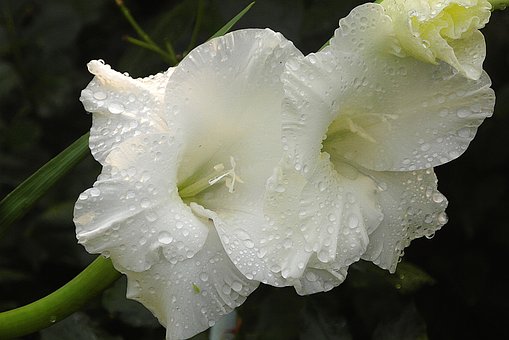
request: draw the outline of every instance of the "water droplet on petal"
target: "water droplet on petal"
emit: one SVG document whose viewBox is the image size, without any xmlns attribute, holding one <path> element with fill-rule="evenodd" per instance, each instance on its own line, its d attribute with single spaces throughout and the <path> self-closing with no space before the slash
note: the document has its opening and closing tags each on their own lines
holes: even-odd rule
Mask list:
<svg viewBox="0 0 509 340">
<path fill-rule="evenodd" d="M 235 280 L 232 284 L 232 289 L 237 292 L 240 292 L 241 291 L 243 286 L 242 285 L 240 282 L 236 281 Z"/>
<path fill-rule="evenodd" d="M 109 103 L 108 108 L 109 112 L 113 114 L 119 114 L 123 112 L 124 112 L 124 106 L 120 103 L 113 102 L 115 103 Z"/>
<path fill-rule="evenodd" d="M 208 280 L 208 274 L 204 272 L 202 272 L 201 274 L 200 272 L 199 278 L 200 276 L 200 280 L 204 281 L 204 282 Z"/>
<path fill-rule="evenodd" d="M 101 91 L 96 91 L 95 93 L 94 91 L 93 97 L 98 100 L 103 100 L 107 98 L 107 94 L 105 92 Z"/>
<path fill-rule="evenodd" d="M 445 198 L 444 195 L 443 195 L 439 192 L 435 192 L 432 196 L 432 198 L 435 203 L 439 203 L 443 202 Z"/>
<path fill-rule="evenodd" d="M 161 231 L 158 235 L 158 241 L 163 244 L 169 244 L 173 241 L 173 237 L 171 236 L 169 232 L 163 231 Z"/>
</svg>

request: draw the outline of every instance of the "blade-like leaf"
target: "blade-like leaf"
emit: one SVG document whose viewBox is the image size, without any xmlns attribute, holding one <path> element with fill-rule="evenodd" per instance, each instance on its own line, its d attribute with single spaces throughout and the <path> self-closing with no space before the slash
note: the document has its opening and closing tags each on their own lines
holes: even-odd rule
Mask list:
<svg viewBox="0 0 509 340">
<path fill-rule="evenodd" d="M 245 8 L 240 12 L 213 35 L 209 40 L 223 35 L 229 32 L 232 27 L 248 12 L 255 3 L 256 2 L 252 2 Z"/>
<path fill-rule="evenodd" d="M 0 236 L 15 221 L 22 217 L 25 213 L 29 211 L 36 201 L 43 196 L 46 191 L 75 166 L 88 154 L 88 139 L 89 133 L 87 133 L 79 138 L 63 151 L 43 166 L 6 196 L 0 203 Z"/>
</svg>

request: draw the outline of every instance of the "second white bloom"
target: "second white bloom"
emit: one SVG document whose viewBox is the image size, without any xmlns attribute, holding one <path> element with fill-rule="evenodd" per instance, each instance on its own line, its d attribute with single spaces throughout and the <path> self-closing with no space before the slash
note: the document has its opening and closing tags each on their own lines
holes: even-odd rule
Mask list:
<svg viewBox="0 0 509 340">
<path fill-rule="evenodd" d="M 448 221 L 444 212 L 448 201 L 437 189 L 437 181 L 432 168 L 456 158 L 465 151 L 482 121 L 493 112 L 494 97 L 487 74 L 482 73 L 478 80 L 467 79 L 446 63 L 430 64 L 413 58 L 396 56 L 392 52 L 397 39 L 393 23 L 379 4 L 365 4 L 354 9 L 348 17 L 342 19 L 329 47 L 320 52 L 288 61 L 282 77 L 285 91 L 282 132 L 283 159 L 270 180 L 265 209 L 269 221 L 268 226 L 252 232 L 249 237 L 256 240 L 253 248 L 225 246 L 238 257 L 244 256 L 242 271 L 247 274 L 254 271 L 256 279 L 279 285 L 293 285 L 300 295 L 330 290 L 344 280 L 349 265 L 363 258 L 393 272 L 405 247 L 415 238 L 431 235 Z M 263 269 L 257 258 L 263 258 L 267 264 Z"/>
</svg>

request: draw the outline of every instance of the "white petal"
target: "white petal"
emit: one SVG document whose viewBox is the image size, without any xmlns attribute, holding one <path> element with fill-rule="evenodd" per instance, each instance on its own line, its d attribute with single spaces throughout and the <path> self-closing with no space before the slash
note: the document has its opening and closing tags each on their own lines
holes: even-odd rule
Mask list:
<svg viewBox="0 0 509 340">
<path fill-rule="evenodd" d="M 447 200 L 437 189 L 437 179 L 432 169 L 411 172 L 368 172 L 377 182 L 381 189 L 377 196 L 384 215 L 384 219 L 375 231 L 369 235 L 369 244 L 366 252 L 362 258 L 373 262 L 383 268 L 394 272 L 399 259 L 403 254 L 404 248 L 408 246 L 412 240 L 424 236 L 430 237 L 448 221 L 445 212 Z"/>
<path fill-rule="evenodd" d="M 269 30 L 251 29 L 233 32 L 204 44 L 192 51 L 177 67 L 168 84 L 167 101 L 172 103 L 167 114 L 177 120 L 184 139 L 183 157 L 179 177 L 184 182 L 193 182 L 192 173 L 205 173 L 220 164 L 229 169 L 232 157 L 235 163 L 235 172 L 243 182 L 235 184 L 233 193 L 224 184 L 217 184 L 190 199 L 215 213 L 212 218 L 224 245 L 231 259 L 248 278 L 254 278 L 253 268 L 263 265 L 253 249 L 260 230 L 266 223 L 263 212 L 263 199 L 265 184 L 281 157 L 281 105 L 283 90 L 280 76 L 288 59 L 302 54 L 280 34 Z"/>
<path fill-rule="evenodd" d="M 371 179 L 357 172 L 353 168 L 339 173 L 333 168 L 327 154 L 323 153 L 315 162 L 316 168 L 310 169 L 307 176 L 294 169 L 292 164 L 283 164 L 270 180 L 265 211 L 270 219 L 269 227 L 258 232 L 263 238 L 259 243 L 263 246 L 257 251 L 262 252 L 270 270 L 284 279 L 286 285 L 295 285 L 300 294 L 306 294 L 328 290 L 342 282 L 346 273 L 346 267 L 359 259 L 366 249 L 368 240 L 368 235 L 380 222 L 382 217 L 375 201 L 376 185 Z M 263 281 L 270 279 L 261 272 L 255 278 Z"/>
<path fill-rule="evenodd" d="M 349 85 L 341 79 L 344 73 L 338 66 L 328 48 L 321 52 L 309 55 L 305 58 L 295 58 L 287 62 L 285 71 L 282 76 L 285 92 L 282 115 L 282 141 L 286 156 L 293 160 L 297 171 L 313 166 L 314 161 L 322 148 L 322 140 L 328 127 L 336 116 L 338 102 L 336 100 L 338 94 L 345 90 L 344 86 Z"/>
<path fill-rule="evenodd" d="M 359 7 L 340 22 L 340 26 L 331 42 L 331 50 L 338 57 L 338 61 L 352 75 L 350 81 L 352 91 L 342 94 L 340 111 L 349 116 L 363 128 L 373 141 L 367 139 L 357 134 L 351 133 L 338 143 L 334 143 L 336 151 L 344 155 L 348 153 L 354 161 L 365 167 L 377 170 L 409 170 L 430 168 L 444 163 L 456 158 L 463 153 L 474 136 L 477 128 L 487 116 L 491 116 L 494 104 L 494 95 L 489 78 L 485 73 L 477 81 L 466 79 L 449 66 L 444 64 L 434 65 L 418 61 L 410 57 L 401 58 L 387 52 L 387 46 L 391 46 L 393 32 L 389 19 L 378 5 L 371 4 Z M 363 16 L 369 24 L 359 26 L 357 31 L 351 28 L 356 21 L 362 22 Z M 365 62 L 351 64 L 352 57 Z M 353 51 L 353 56 L 341 51 Z"/>
<path fill-rule="evenodd" d="M 129 138 L 142 134 L 164 132 L 169 130 L 168 124 L 162 119 L 164 91 L 168 80 L 173 71 L 172 67 L 164 73 L 142 79 L 133 79 L 128 76 L 113 70 L 107 65 L 100 61 L 91 61 L 88 65 L 89 71 L 96 76 L 82 92 L 80 99 L 87 111 L 93 113 L 93 123 L 90 133 L 90 148 L 94 157 L 102 164 L 110 151 Z"/>
<path fill-rule="evenodd" d="M 494 94 L 490 87 L 490 81 L 485 72 L 478 81 L 466 79 L 447 64 L 435 65 L 424 63 L 409 57 L 399 57 L 394 54 L 393 33 L 389 18 L 383 14 L 381 7 L 373 4 L 358 6 L 347 18 L 342 19 L 329 48 L 324 51 L 289 64 L 283 77 L 287 97 L 283 115 L 283 138 L 287 137 L 286 148 L 299 150 L 295 157 L 297 166 L 304 167 L 315 152 L 322 148 L 321 139 L 327 133 L 323 149 L 331 154 L 332 159 L 345 159 L 369 169 L 384 171 L 404 171 L 429 168 L 455 159 L 464 152 L 484 118 L 493 114 Z"/>
<path fill-rule="evenodd" d="M 166 339 L 186 339 L 212 326 L 223 315 L 227 314 L 246 300 L 247 296 L 257 288 L 258 282 L 247 280 L 233 265 L 224 251 L 216 232 L 212 229 L 202 249 L 192 258 L 173 264 L 164 260 L 153 265 L 149 270 L 142 272 L 125 271 L 122 267 L 117 268 L 128 276 L 128 286 L 127 297 L 139 301 L 153 312 L 159 320 L 167 329 Z"/>
<path fill-rule="evenodd" d="M 479 31 L 474 31 L 470 37 L 465 39 L 454 40 L 449 43 L 454 50 L 459 64 L 457 67 L 467 77 L 473 79 L 479 79 L 482 74 L 482 65 L 486 56 L 486 46 L 483 34 Z"/>
<path fill-rule="evenodd" d="M 192 257 L 204 243 L 211 224 L 208 220 L 196 217 L 191 210 L 179 197 L 176 186 L 176 171 L 179 145 L 174 138 L 165 134 L 154 134 L 132 138 L 119 145 L 112 151 L 104 162 L 105 166 L 94 187 L 81 194 L 75 206 L 74 219 L 78 239 L 90 253 L 102 253 L 109 256 L 124 268 L 135 271 L 146 270 L 163 256 L 173 263 Z"/>
<path fill-rule="evenodd" d="M 182 163 L 179 178 L 183 181 L 193 173 L 199 173 L 203 169 L 211 169 L 220 162 L 227 168 L 232 156 L 238 167 L 239 175 L 247 185 L 236 185 L 236 191 L 249 190 L 256 190 L 261 194 L 263 187 L 260 182 L 268 178 L 281 155 L 279 146 L 281 137 L 280 126 L 280 109 L 283 92 L 280 77 L 286 59 L 301 53 L 280 34 L 267 29 L 250 29 L 233 32 L 208 42 L 194 49 L 178 66 L 169 81 L 165 100 L 170 103 L 167 115 L 178 122 L 179 132 L 183 134 L 184 145 Z"/>
<path fill-rule="evenodd" d="M 314 261 L 309 263 L 302 276 L 299 280 L 295 280 L 294 285 L 296 292 L 300 295 L 305 295 L 328 291 L 339 285 L 345 280 L 347 273 L 347 267 L 337 268 L 332 268 L 331 263 L 325 266 L 316 259 Z M 321 266 L 327 267 L 323 269 L 320 269 Z"/>
</svg>

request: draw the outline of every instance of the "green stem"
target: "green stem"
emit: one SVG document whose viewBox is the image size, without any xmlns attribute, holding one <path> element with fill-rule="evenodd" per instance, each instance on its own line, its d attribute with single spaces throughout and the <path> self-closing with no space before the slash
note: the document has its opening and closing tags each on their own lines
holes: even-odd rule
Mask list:
<svg viewBox="0 0 509 340">
<path fill-rule="evenodd" d="M 176 65 L 177 61 L 175 55 L 174 55 L 167 53 L 158 46 L 146 42 L 126 35 L 125 40 L 133 44 L 152 51 L 157 53 L 162 57 L 164 61 L 171 65 L 171 66 Z"/>
<path fill-rule="evenodd" d="M 123 0 L 115 0 L 117 5 L 120 9 L 122 13 L 127 20 L 142 40 L 142 41 L 129 37 L 128 38 L 129 41 L 139 46 L 144 47 L 157 53 L 163 56 L 164 60 L 172 66 L 176 65 L 177 63 L 175 56 L 167 53 L 156 44 L 150 37 L 138 24 L 134 18 L 131 14 L 128 8 L 124 5 Z M 141 44 L 144 42 L 146 44 Z"/>
<path fill-rule="evenodd" d="M 0 313 L 0 339 L 6 339 L 24 336 L 50 326 L 68 316 L 81 308 L 92 298 L 100 293 L 118 279 L 121 274 L 115 270 L 110 260 L 100 256 L 76 277 L 58 290 L 43 298 L 32 303 L 16 309 Z"/>
<path fill-rule="evenodd" d="M 150 37 L 138 24 L 134 18 L 131 14 L 129 10 L 124 4 L 122 0 L 116 0 L 116 3 L 120 9 L 124 16 L 128 21 L 139 36 L 141 38 L 146 42 L 153 45 L 157 45 L 155 43 Z"/>
</svg>

